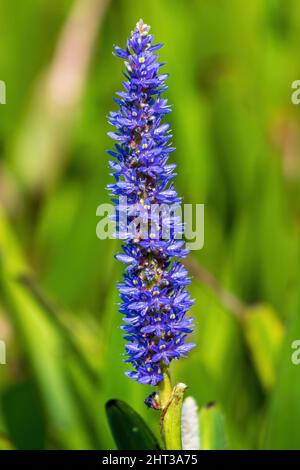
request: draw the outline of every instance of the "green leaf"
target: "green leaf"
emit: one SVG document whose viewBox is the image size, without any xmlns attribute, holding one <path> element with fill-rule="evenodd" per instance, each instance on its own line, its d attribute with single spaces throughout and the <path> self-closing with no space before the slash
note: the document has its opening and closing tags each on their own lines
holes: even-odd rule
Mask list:
<svg viewBox="0 0 300 470">
<path fill-rule="evenodd" d="M 220 410 L 218 405 L 214 403 L 210 403 L 200 409 L 200 444 L 201 450 L 225 450 L 227 446 L 226 442 L 227 442 L 225 431 L 224 419 L 223 415 Z"/>
<path fill-rule="evenodd" d="M 13 444 L 8 437 L 4 434 L 0 433 L 0 451 L 5 450 L 14 450 L 15 448 Z"/>
<path fill-rule="evenodd" d="M 161 448 L 156 438 L 144 421 L 129 405 L 122 401 L 113 399 L 107 402 L 106 407 L 106 412 L 110 427 L 118 449 L 121 450 L 157 450 Z"/>
<path fill-rule="evenodd" d="M 244 319 L 244 330 L 247 342 L 250 349 L 254 364 L 259 378 L 264 388 L 268 391 L 273 387 L 276 376 L 277 362 L 279 350 L 282 342 L 284 331 L 283 325 L 271 308 L 267 306 L 261 305 L 247 310 Z"/>
<path fill-rule="evenodd" d="M 10 276 L 6 271 L 1 269 L 0 278 L 0 285 L 5 307 L 10 314 L 15 326 L 18 337 L 24 348 L 26 356 L 37 383 L 40 395 L 47 412 L 47 416 L 53 427 L 58 430 L 61 441 L 66 448 L 90 448 L 90 442 L 87 429 L 83 427 L 74 395 L 70 387 L 67 372 L 67 362 L 63 359 L 65 343 L 57 328 L 51 321 L 48 314 L 44 308 L 21 281 Z"/>
<path fill-rule="evenodd" d="M 2 397 L 3 413 L 5 419 L 6 427 L 13 441 L 18 449 L 25 450 L 36 450 L 45 448 L 45 420 L 38 392 L 32 380 L 26 380 L 26 381 L 15 384 L 8 388 L 4 393 Z"/>
<path fill-rule="evenodd" d="M 299 398 L 300 380 L 300 366 L 294 355 L 296 351 L 294 348 L 294 342 L 300 338 L 300 295 L 293 309 L 293 311 L 287 326 L 287 334 L 284 340 L 282 348 L 280 352 L 280 362 L 278 368 L 278 374 L 276 382 L 270 398 L 269 414 L 267 422 L 265 441 L 263 444 L 263 449 L 270 449 L 295 450 L 299 449 L 300 443 L 300 430 L 299 426 L 300 418 L 300 402 Z"/>
</svg>

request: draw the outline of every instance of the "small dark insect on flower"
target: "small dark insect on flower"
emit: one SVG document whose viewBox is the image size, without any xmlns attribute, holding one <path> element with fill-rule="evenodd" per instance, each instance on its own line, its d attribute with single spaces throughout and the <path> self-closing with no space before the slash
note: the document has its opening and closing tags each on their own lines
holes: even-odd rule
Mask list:
<svg viewBox="0 0 300 470">
<path fill-rule="evenodd" d="M 156 410 L 160 410 L 161 408 L 159 396 L 157 392 L 152 392 L 144 401 L 144 402 L 148 407 Z"/>
<path fill-rule="evenodd" d="M 119 310 L 123 314 L 125 325 L 121 327 L 125 332 L 127 361 L 133 366 L 134 370 L 128 371 L 127 375 L 141 383 L 155 385 L 163 380 L 163 374 L 172 360 L 185 357 L 195 344 L 185 342 L 187 334 L 193 331 L 192 318 L 187 318 L 186 313 L 193 303 L 185 287 L 190 283 L 186 269 L 175 259 L 185 257 L 188 251 L 184 246 L 184 241 L 178 238 L 178 233 L 182 233 L 183 225 L 174 215 L 170 220 L 171 231 L 168 239 L 163 238 L 161 224 L 156 231 L 147 236 L 140 230 L 133 236 L 128 235 L 123 247 L 123 252 L 115 257 L 128 266 L 124 275 L 124 281 L 118 285 L 122 302 Z M 153 222 L 150 209 L 152 204 L 179 206 L 181 202 L 173 185 L 175 164 L 168 164 L 169 154 L 175 150 L 170 143 L 172 137 L 168 123 L 162 123 L 163 117 L 170 112 L 170 107 L 161 95 L 168 88 L 165 83 L 168 74 L 161 74 L 160 70 L 163 64 L 158 62 L 158 57 L 155 53 L 163 44 L 153 44 L 153 36 L 149 34 L 150 27 L 140 20 L 127 42 L 125 51 L 116 45 L 114 55 L 123 59 L 126 68 L 124 86 L 124 91 L 117 93 L 119 110 L 110 114 L 109 123 L 116 127 L 116 132 L 110 132 L 109 136 L 116 141 L 115 149 L 108 152 L 114 159 L 110 163 L 116 182 L 107 186 L 116 203 L 116 197 L 126 197 L 128 206 L 134 209 L 135 216 L 141 214 L 147 218 L 149 225 Z"/>
</svg>

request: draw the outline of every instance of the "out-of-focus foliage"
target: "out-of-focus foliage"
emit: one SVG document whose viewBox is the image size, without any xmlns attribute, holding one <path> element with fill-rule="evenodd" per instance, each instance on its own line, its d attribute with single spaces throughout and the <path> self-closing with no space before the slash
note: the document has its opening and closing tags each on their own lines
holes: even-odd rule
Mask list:
<svg viewBox="0 0 300 470">
<path fill-rule="evenodd" d="M 200 444 L 202 450 L 225 450 L 227 446 L 226 441 L 226 435 L 224 423 L 224 419 L 222 413 L 219 409 L 218 405 L 211 403 L 201 408 L 199 413 L 200 427 Z"/>
<path fill-rule="evenodd" d="M 190 263 L 201 265 L 209 275 L 195 275 L 190 291 L 196 300 L 193 310 L 197 327 L 194 337 L 197 346 L 188 359 L 174 364 L 174 379 L 186 383 L 200 406 L 217 399 L 225 415 L 229 448 L 300 448 L 300 381 L 300 367 L 291 362 L 293 340 L 300 339 L 299 317 L 300 279 L 300 161 L 299 157 L 300 121 L 299 108 L 291 103 L 291 83 L 300 77 L 299 45 L 300 39 L 300 3 L 296 0 L 152 0 L 66 0 L 59 2 L 5 0 L 0 3 L 1 30 L 0 79 L 6 82 L 8 104 L 0 106 L 0 340 L 5 341 L 7 365 L 0 365 L 0 448 L 108 449 L 115 447 L 106 421 L 104 405 L 111 398 L 124 400 L 140 413 L 157 435 L 159 431 L 159 416 L 142 404 L 150 389 L 132 382 L 124 375 L 123 344 L 115 283 L 121 276 L 121 267 L 113 257 L 119 242 L 96 238 L 96 207 L 110 201 L 104 187 L 110 180 L 105 150 L 111 146 L 106 115 L 115 107 L 111 97 L 120 88 L 122 64 L 111 55 L 113 44 L 122 44 L 140 16 L 150 25 L 157 40 L 166 43 L 160 54 L 170 75 L 168 97 L 174 107 L 170 117 L 177 151 L 171 156 L 178 166 L 177 188 L 187 203 L 205 203 L 205 247 L 191 253 Z"/>
</svg>

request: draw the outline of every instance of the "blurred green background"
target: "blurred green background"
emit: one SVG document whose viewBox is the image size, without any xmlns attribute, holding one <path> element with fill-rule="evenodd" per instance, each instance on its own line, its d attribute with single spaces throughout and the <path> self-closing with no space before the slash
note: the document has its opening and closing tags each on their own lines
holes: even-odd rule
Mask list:
<svg viewBox="0 0 300 470">
<path fill-rule="evenodd" d="M 291 363 L 291 343 L 300 337 L 300 186 L 300 109 L 291 103 L 291 83 L 300 77 L 299 47 L 300 35 L 300 3 L 296 0 L 140 0 L 63 0 L 59 2 L 1 0 L 0 79 L 7 83 L 7 104 L 0 107 L 0 339 L 6 343 L 7 365 L 0 365 L 0 448 L 37 449 L 114 449 L 103 408 L 107 399 L 121 398 L 142 414 L 157 433 L 159 415 L 142 404 L 150 388 L 132 382 L 124 376 L 123 349 L 116 281 L 121 278 L 122 267 L 114 258 L 119 242 L 96 239 L 96 206 L 110 201 L 104 186 L 111 181 L 105 151 L 112 145 L 105 116 L 116 107 L 111 98 L 121 87 L 122 62 L 111 55 L 113 44 L 123 45 L 139 17 L 152 26 L 156 40 L 166 44 L 159 54 L 170 74 L 168 98 L 174 106 L 170 117 L 177 151 L 171 156 L 178 166 L 177 189 L 187 203 L 205 203 L 205 247 L 199 252 L 193 251 L 186 262 L 194 278 L 190 291 L 196 300 L 193 310 L 197 327 L 193 338 L 198 345 L 189 358 L 173 365 L 174 379 L 185 382 L 200 405 L 216 399 L 224 410 L 231 449 L 300 449 L 300 368 Z"/>
</svg>

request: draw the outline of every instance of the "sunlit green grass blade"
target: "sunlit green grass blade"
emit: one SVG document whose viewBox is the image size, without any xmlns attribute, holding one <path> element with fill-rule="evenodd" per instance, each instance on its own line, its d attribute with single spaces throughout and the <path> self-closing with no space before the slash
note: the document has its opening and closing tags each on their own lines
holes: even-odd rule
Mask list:
<svg viewBox="0 0 300 470">
<path fill-rule="evenodd" d="M 263 305 L 251 308 L 246 311 L 243 319 L 244 331 L 258 375 L 264 388 L 268 390 L 272 388 L 276 379 L 279 353 L 283 338 L 284 332 L 283 326 L 281 322 L 270 307 Z"/>
<path fill-rule="evenodd" d="M 280 357 L 279 370 L 275 386 L 273 392 L 270 397 L 269 410 L 269 417 L 267 425 L 266 439 L 264 443 L 264 448 L 271 449 L 300 449 L 300 433 L 299 429 L 300 415 L 300 402 L 299 398 L 300 380 L 300 365 L 293 361 L 293 354 L 295 351 L 292 346 L 294 341 L 300 339 L 300 296 L 297 303 L 294 307 L 291 318 L 288 325 L 287 334 L 280 352 Z"/>
<path fill-rule="evenodd" d="M 199 413 L 200 425 L 200 448 L 203 450 L 225 450 L 227 446 L 227 441 L 225 429 L 224 418 L 218 404 L 212 403 L 201 408 Z"/>
</svg>

